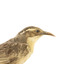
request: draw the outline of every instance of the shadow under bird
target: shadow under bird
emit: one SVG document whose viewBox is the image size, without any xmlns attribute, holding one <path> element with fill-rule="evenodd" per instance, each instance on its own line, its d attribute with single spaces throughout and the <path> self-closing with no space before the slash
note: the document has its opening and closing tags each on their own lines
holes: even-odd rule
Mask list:
<svg viewBox="0 0 64 64">
<path fill-rule="evenodd" d="M 34 45 L 37 40 L 43 35 L 49 35 L 54 36 L 54 35 L 48 32 L 44 31 L 41 29 L 37 27 L 31 26 L 30 26 L 26 28 L 21 31 L 13 38 L 2 44 L 0 44 L 0 64 L 22 64 L 30 57 L 33 52 Z"/>
</svg>

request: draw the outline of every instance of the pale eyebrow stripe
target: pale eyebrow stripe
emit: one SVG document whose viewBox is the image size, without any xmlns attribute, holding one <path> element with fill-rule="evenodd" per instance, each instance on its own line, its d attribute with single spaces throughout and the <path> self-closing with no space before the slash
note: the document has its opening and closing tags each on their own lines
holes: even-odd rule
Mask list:
<svg viewBox="0 0 64 64">
<path fill-rule="evenodd" d="M 36 29 L 34 29 L 27 29 L 26 31 L 32 31 Z M 24 31 L 19 34 L 22 34 L 26 32 Z"/>
<path fill-rule="evenodd" d="M 28 29 L 25 31 L 32 31 L 36 29 L 34 29 Z"/>
</svg>

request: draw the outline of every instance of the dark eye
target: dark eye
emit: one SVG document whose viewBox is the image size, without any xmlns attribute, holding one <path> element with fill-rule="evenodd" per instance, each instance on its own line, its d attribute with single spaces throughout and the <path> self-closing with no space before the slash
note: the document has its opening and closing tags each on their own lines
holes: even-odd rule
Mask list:
<svg viewBox="0 0 64 64">
<path fill-rule="evenodd" d="M 37 30 L 35 31 L 38 33 L 41 31 Z"/>
</svg>

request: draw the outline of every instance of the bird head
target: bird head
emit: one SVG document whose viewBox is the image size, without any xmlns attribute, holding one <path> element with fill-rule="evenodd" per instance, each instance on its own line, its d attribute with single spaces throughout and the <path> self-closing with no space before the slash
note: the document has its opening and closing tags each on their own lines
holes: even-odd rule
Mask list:
<svg viewBox="0 0 64 64">
<path fill-rule="evenodd" d="M 42 35 L 47 35 L 54 36 L 52 33 L 48 32 L 45 31 L 37 27 L 31 26 L 28 27 L 22 30 L 19 34 L 21 35 L 25 35 L 29 41 L 30 39 L 32 43 L 32 40 L 34 42 L 39 39 Z"/>
</svg>

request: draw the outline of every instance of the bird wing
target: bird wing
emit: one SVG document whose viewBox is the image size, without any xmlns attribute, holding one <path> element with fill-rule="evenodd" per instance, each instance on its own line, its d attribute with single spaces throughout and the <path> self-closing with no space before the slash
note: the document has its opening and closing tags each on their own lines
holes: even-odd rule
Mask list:
<svg viewBox="0 0 64 64">
<path fill-rule="evenodd" d="M 18 59 L 18 55 L 20 51 L 22 55 L 24 53 L 24 49 L 25 51 L 27 46 L 25 43 L 18 44 L 20 43 L 16 42 L 10 40 L 0 45 L 0 64 L 3 64 L 12 62 L 17 60 Z"/>
</svg>

